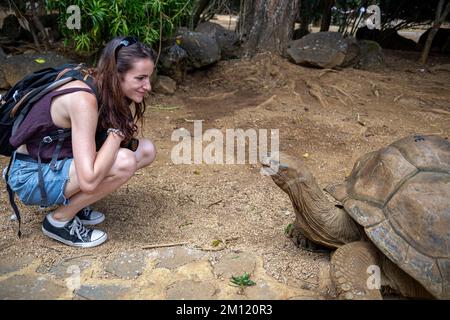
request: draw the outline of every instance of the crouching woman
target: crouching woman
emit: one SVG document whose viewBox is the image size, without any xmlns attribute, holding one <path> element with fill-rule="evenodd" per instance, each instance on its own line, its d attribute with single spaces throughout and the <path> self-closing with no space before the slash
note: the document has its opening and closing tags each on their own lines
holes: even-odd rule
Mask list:
<svg viewBox="0 0 450 320">
<path fill-rule="evenodd" d="M 102 244 L 107 238 L 107 234 L 97 229 L 88 229 L 85 225 L 96 225 L 105 219 L 104 214 L 93 210 L 88 206 L 111 193 L 127 182 L 136 171 L 152 163 L 156 154 L 154 144 L 146 139 L 133 139 L 137 132 L 137 123 L 142 117 L 145 110 L 144 96 L 151 90 L 150 78 L 155 66 L 155 58 L 152 50 L 134 38 L 122 37 L 111 40 L 105 47 L 94 74 L 94 82 L 97 93 L 97 98 L 89 85 L 79 80 L 72 81 L 50 92 L 37 101 L 10 141 L 17 148 L 13 155 L 8 184 L 25 204 L 34 205 L 42 204 L 43 192 L 48 205 L 61 205 L 55 210 L 47 214 L 41 227 L 45 235 L 68 245 L 80 247 L 92 247 Z M 71 138 L 66 139 L 59 148 L 57 159 L 52 159 L 57 147 L 54 143 L 40 146 L 35 137 L 44 137 L 49 133 L 64 128 L 71 128 Z M 100 148 L 96 148 L 96 132 L 105 132 L 107 136 Z M 39 171 L 38 155 L 42 162 Z M 134 103 L 134 112 L 130 108 Z"/>
</svg>

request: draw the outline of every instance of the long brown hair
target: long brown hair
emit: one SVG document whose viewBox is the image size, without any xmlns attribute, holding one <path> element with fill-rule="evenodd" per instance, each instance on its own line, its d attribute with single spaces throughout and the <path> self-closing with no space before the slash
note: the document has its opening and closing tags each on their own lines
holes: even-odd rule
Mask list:
<svg viewBox="0 0 450 320">
<path fill-rule="evenodd" d="M 94 76 L 99 98 L 99 120 L 98 129 L 103 130 L 110 128 L 116 128 L 121 130 L 125 136 L 124 143 L 128 142 L 137 132 L 137 122 L 142 119 L 146 107 L 144 99 L 142 103 L 134 103 L 134 116 L 130 108 L 131 100 L 125 96 L 121 89 L 121 81 L 126 72 L 130 70 L 137 59 L 150 59 L 153 63 L 156 61 L 154 51 L 145 45 L 139 42 L 122 47 L 121 42 L 126 37 L 117 37 L 106 44 L 98 63 Z M 121 44 L 121 48 L 117 47 Z"/>
</svg>

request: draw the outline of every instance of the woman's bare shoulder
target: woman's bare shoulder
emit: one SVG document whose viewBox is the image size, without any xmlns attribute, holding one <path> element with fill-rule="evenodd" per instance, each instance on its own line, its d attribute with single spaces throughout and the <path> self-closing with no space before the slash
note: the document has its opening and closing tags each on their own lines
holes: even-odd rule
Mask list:
<svg viewBox="0 0 450 320">
<path fill-rule="evenodd" d="M 68 125 L 74 118 L 79 119 L 83 119 L 84 117 L 97 116 L 98 110 L 98 104 L 96 96 L 90 92 L 82 91 L 77 91 L 69 93 L 57 97 L 52 102 L 52 107 L 51 111 L 54 122 Z M 72 88 L 82 88 L 91 89 L 88 85 L 82 81 L 74 80 L 58 88 L 57 91 Z"/>
<path fill-rule="evenodd" d="M 80 80 L 73 80 L 75 81 L 71 81 L 68 83 L 63 85 L 57 89 L 55 90 L 57 91 L 65 89 L 74 88 L 84 88 L 92 90 L 89 85 L 84 82 Z"/>
<path fill-rule="evenodd" d="M 61 99 L 65 105 L 69 106 L 78 105 L 76 106 L 83 105 L 89 105 L 97 109 L 97 98 L 93 92 L 81 91 L 75 91 L 75 92 L 64 94 Z M 84 88 L 92 90 L 87 84 L 82 81 L 76 80 L 68 83 L 58 88 L 57 90 L 60 90 L 74 88 Z"/>
</svg>

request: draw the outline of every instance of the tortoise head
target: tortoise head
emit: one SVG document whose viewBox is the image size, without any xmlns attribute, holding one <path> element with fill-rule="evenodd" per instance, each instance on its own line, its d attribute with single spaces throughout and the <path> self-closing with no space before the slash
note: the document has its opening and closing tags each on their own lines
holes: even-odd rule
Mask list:
<svg viewBox="0 0 450 320">
<path fill-rule="evenodd" d="M 266 175 L 270 175 L 273 180 L 281 189 L 287 193 L 293 186 L 314 180 L 314 178 L 301 159 L 281 153 L 269 155 L 267 158 L 261 160 L 262 170 Z"/>
<path fill-rule="evenodd" d="M 318 185 L 312 174 L 302 160 L 294 157 L 282 154 L 277 154 L 260 161 L 263 167 L 262 171 L 271 176 L 273 181 L 289 196 L 295 210 L 297 227 L 301 234 L 313 242 L 331 248 L 336 248 L 345 243 L 356 241 L 362 238 L 358 226 L 348 214 L 342 209 L 338 207 L 326 197 Z"/>
</svg>

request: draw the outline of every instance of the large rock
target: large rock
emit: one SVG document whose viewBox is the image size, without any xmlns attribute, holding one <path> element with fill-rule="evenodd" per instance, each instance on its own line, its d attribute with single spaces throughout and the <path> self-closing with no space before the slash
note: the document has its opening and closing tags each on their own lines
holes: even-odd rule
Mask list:
<svg viewBox="0 0 450 320">
<path fill-rule="evenodd" d="M 7 82 L 3 72 L 0 67 L 0 90 L 2 89 L 6 90 L 10 88 L 10 86 L 8 82 Z"/>
<path fill-rule="evenodd" d="M 368 40 L 357 41 L 360 49 L 360 53 L 359 60 L 357 64 L 357 68 L 367 70 L 371 70 L 386 66 L 385 65 L 385 60 L 382 48 L 377 42 Z"/>
<path fill-rule="evenodd" d="M 420 51 L 420 46 L 415 41 L 406 38 L 399 35 L 397 31 L 393 29 L 379 30 L 375 29 L 371 30 L 366 27 L 358 29 L 356 33 L 356 38 L 359 40 L 370 40 L 378 42 L 381 47 L 387 49 L 397 50 L 412 51 Z"/>
<path fill-rule="evenodd" d="M 4 58 L 5 60 L 7 56 L 1 47 L 0 48 L 0 63 Z"/>
<path fill-rule="evenodd" d="M 341 66 L 344 67 L 356 66 L 358 63 L 360 59 L 361 49 L 356 39 L 352 37 L 348 37 L 350 38 L 346 38 L 348 48 L 347 51 L 345 58 Z"/>
<path fill-rule="evenodd" d="M 10 86 L 14 86 L 18 81 L 22 79 L 27 75 L 35 71 L 46 68 L 53 67 L 57 67 L 67 63 L 72 63 L 74 62 L 60 55 L 51 52 L 44 54 L 24 54 L 12 56 L 2 61 L 2 67 L 4 75 L 6 80 Z"/>
<path fill-rule="evenodd" d="M 180 46 L 187 52 L 189 64 L 187 65 L 189 70 L 196 69 L 211 65 L 215 63 L 220 60 L 221 56 L 221 52 L 216 40 L 205 34 L 197 32 L 188 31 L 183 33 L 178 37 L 180 44 Z"/>
<path fill-rule="evenodd" d="M 172 79 L 171 78 L 166 76 L 162 75 L 158 76 L 154 86 L 152 90 L 156 93 L 160 93 L 169 95 L 173 95 L 175 93 L 176 89 L 176 82 Z"/>
<path fill-rule="evenodd" d="M 369 40 L 361 40 L 359 41 L 354 38 L 346 38 L 347 43 L 348 47 L 347 53 L 344 62 L 339 66 L 344 67 L 352 67 L 367 70 L 371 70 L 378 69 L 385 66 L 385 59 L 383 51 L 381 47 L 377 42 Z"/>
<path fill-rule="evenodd" d="M 321 32 L 317 33 L 313 33 L 305 36 L 300 39 L 291 42 L 287 50 L 288 56 L 294 63 L 324 68 L 333 68 L 342 64 L 345 60 L 348 48 L 347 42 L 340 33 L 334 32 Z"/>
<path fill-rule="evenodd" d="M 182 83 L 184 81 L 186 74 L 188 62 L 188 55 L 186 51 L 176 43 L 171 46 L 166 47 L 162 50 L 160 58 L 158 67 L 160 74 L 168 76 L 174 80 L 178 83 Z M 181 41 L 180 39 L 176 41 Z"/>
<path fill-rule="evenodd" d="M 212 38 L 215 39 L 219 46 L 221 51 L 221 59 L 233 59 L 238 58 L 239 54 L 239 45 L 238 38 L 235 32 L 228 30 L 222 26 L 218 24 L 210 22 L 205 22 L 198 25 L 195 31 L 206 34 Z"/>
<path fill-rule="evenodd" d="M 431 49 L 433 51 L 445 53 L 450 53 L 450 29 L 440 28 L 433 39 Z M 424 46 L 431 30 L 431 28 L 430 28 L 420 36 L 419 41 L 420 46 Z"/>
<path fill-rule="evenodd" d="M 30 32 L 25 29 L 20 25 L 19 21 L 15 15 L 12 14 L 7 16 L 4 20 L 2 28 L 0 31 L 0 36 L 3 36 L 12 41 L 24 40 L 29 41 L 33 41 L 33 38 Z"/>
<path fill-rule="evenodd" d="M 3 70 L 2 65 L 3 67 L 3 60 L 6 59 L 6 55 L 1 47 L 0 48 L 0 89 L 9 89 L 10 87 L 9 83 L 6 80 Z"/>
</svg>

